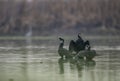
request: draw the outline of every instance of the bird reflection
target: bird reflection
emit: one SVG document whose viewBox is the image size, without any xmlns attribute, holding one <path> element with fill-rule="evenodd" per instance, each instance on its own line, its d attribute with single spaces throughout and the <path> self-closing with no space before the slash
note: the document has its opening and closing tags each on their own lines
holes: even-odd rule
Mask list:
<svg viewBox="0 0 120 81">
<path fill-rule="evenodd" d="M 14 79 L 9 79 L 9 81 L 14 81 Z"/>
<path fill-rule="evenodd" d="M 78 73 L 78 77 L 82 77 L 83 64 L 81 64 L 77 63 L 76 66 Z"/>
<path fill-rule="evenodd" d="M 96 64 L 97 63 L 93 60 L 86 60 L 85 62 L 85 66 L 90 67 L 94 67 Z"/>
<path fill-rule="evenodd" d="M 59 66 L 60 70 L 60 74 L 64 74 L 64 64 L 65 60 L 62 58 L 61 57 L 58 61 Z"/>
<path fill-rule="evenodd" d="M 96 64 L 97 63 L 93 60 L 87 60 L 81 59 L 77 60 L 71 59 L 64 59 L 60 58 L 58 61 L 59 66 L 60 74 L 64 74 L 65 71 L 63 70 L 65 69 L 64 66 L 66 63 L 70 63 L 70 69 L 73 70 L 77 70 L 78 72 L 78 77 L 81 77 L 82 75 L 82 70 L 84 70 L 86 68 L 90 69 L 89 68 L 91 69 L 91 67 L 94 68 Z"/>
</svg>

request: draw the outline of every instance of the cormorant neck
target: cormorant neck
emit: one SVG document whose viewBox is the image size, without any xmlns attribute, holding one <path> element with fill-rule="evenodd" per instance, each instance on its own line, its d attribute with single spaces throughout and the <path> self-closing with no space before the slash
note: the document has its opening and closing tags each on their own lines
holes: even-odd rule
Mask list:
<svg viewBox="0 0 120 81">
<path fill-rule="evenodd" d="M 59 47 L 60 48 L 62 48 L 64 45 L 64 41 L 61 41 Z"/>
<path fill-rule="evenodd" d="M 81 39 L 82 39 L 80 35 L 78 33 L 78 38 Z"/>
</svg>

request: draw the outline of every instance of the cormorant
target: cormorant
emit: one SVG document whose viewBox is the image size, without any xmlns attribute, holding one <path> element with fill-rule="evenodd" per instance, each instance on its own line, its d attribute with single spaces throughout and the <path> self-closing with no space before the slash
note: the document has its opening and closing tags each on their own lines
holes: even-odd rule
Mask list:
<svg viewBox="0 0 120 81">
<path fill-rule="evenodd" d="M 64 44 L 64 39 L 63 38 L 59 38 L 60 42 L 60 43 L 59 47 L 58 52 L 61 57 L 62 58 L 67 57 L 65 58 L 70 58 L 71 57 L 70 53 L 67 49 L 63 48 Z"/>
<path fill-rule="evenodd" d="M 79 52 L 77 54 L 74 58 L 76 59 L 83 58 L 84 58 L 85 56 L 86 60 L 91 60 L 97 55 L 95 50 L 91 50 L 91 48 L 88 44 L 86 48 L 86 49 Z"/>
<path fill-rule="evenodd" d="M 88 40 L 84 42 L 84 41 L 80 35 L 79 33 L 78 35 L 78 39 L 75 41 L 71 40 L 69 46 L 69 51 L 71 52 L 75 51 L 77 53 L 82 50 L 85 50 L 85 48 L 87 45 L 90 46 L 90 44 Z"/>
</svg>

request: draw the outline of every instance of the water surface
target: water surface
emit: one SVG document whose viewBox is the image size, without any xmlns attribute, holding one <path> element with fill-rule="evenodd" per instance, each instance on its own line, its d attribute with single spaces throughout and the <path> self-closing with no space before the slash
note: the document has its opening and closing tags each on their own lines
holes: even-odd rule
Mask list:
<svg viewBox="0 0 120 81">
<path fill-rule="evenodd" d="M 98 38 L 92 37 L 94 38 L 89 38 L 90 41 L 92 46 L 92 49 L 96 50 L 98 56 L 97 56 L 91 61 L 79 60 L 81 61 L 76 62 L 73 60 L 65 60 L 59 58 L 57 51 L 59 43 L 60 42 L 56 39 L 58 38 L 50 39 L 49 38 L 45 39 L 43 37 L 42 41 L 41 39 L 32 40 L 34 39 L 9 39 L 0 39 L 0 81 L 119 81 L 120 79 L 120 54 L 120 38 L 113 38 L 115 37 L 107 38 Z M 65 48 L 67 48 L 70 40 L 66 39 L 65 44 Z"/>
</svg>

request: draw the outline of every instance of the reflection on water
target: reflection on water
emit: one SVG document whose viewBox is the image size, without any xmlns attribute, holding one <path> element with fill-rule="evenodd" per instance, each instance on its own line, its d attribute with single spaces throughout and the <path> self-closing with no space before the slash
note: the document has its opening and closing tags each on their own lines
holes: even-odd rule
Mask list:
<svg viewBox="0 0 120 81">
<path fill-rule="evenodd" d="M 94 68 L 96 63 L 94 60 L 88 60 L 90 61 L 82 59 L 77 60 L 69 59 L 64 59 L 60 58 L 58 61 L 60 72 L 60 74 L 64 74 L 64 70 L 65 66 L 64 68 L 65 63 L 69 63 L 70 69 L 72 70 L 76 69 L 78 71 L 78 75 L 83 75 L 82 74 L 81 71 L 86 68 Z M 80 77 L 81 76 L 79 76 L 79 77 Z"/>
<path fill-rule="evenodd" d="M 88 61 L 86 60 L 82 60 L 82 59 L 78 61 L 71 59 L 60 59 L 57 53 L 57 44 L 54 40 L 52 43 L 56 45 L 51 45 L 52 41 L 49 40 L 47 44 L 42 41 L 40 42 L 35 43 L 35 41 L 33 41 L 29 43 L 27 43 L 28 46 L 30 45 L 31 47 L 26 47 L 26 41 L 21 40 L 21 43 L 18 39 L 18 41 L 0 41 L 0 81 L 119 81 L 120 79 L 120 55 L 120 50 L 117 48 L 117 50 L 116 51 L 114 47 L 118 47 L 119 47 L 118 42 L 115 46 L 115 42 L 113 47 L 106 45 L 107 47 L 111 48 L 106 50 L 106 46 L 105 49 L 105 51 L 103 47 L 104 45 L 101 44 L 102 47 L 95 45 L 93 46 L 97 51 L 97 54 L 100 56 L 96 56 L 93 60 Z M 101 48 L 101 50 L 97 50 L 97 49 Z M 28 60 L 29 58 L 29 62 Z"/>
<path fill-rule="evenodd" d="M 101 52 L 103 51 L 99 51 L 97 52 L 102 54 L 102 55 L 97 57 L 93 60 L 89 61 L 81 60 L 77 61 L 68 59 L 58 59 L 60 58 L 56 55 L 49 55 L 51 53 L 46 53 L 46 56 L 42 54 L 33 54 L 31 58 L 28 58 L 32 61 L 30 62 L 25 62 L 25 61 L 26 58 L 22 58 L 21 55 L 17 54 L 8 54 L 2 55 L 1 53 L 0 58 L 1 59 L 0 66 L 0 81 L 49 81 L 47 80 L 52 81 L 74 81 L 72 80 L 79 81 L 119 81 L 120 79 L 120 63 L 119 65 L 120 59 L 119 52 L 114 52 L 116 51 L 111 52 L 107 51 Z M 10 61 L 5 61 L 4 59 L 8 60 Z M 109 55 L 110 53 L 114 53 L 110 55 Z M 8 59 L 7 55 L 10 57 Z M 3 59 L 5 62 L 2 61 Z M 48 54 L 49 57 L 47 57 Z M 23 60 L 24 60 L 24 61 L 20 61 Z M 23 59 L 20 59 L 21 58 Z"/>
</svg>

